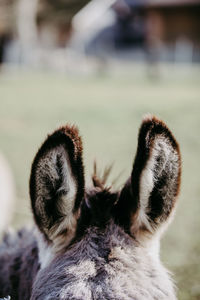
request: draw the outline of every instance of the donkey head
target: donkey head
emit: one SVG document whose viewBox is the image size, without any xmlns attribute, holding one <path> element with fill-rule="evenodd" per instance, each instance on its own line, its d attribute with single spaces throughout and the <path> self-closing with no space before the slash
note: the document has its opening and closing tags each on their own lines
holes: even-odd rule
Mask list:
<svg viewBox="0 0 200 300">
<path fill-rule="evenodd" d="M 85 186 L 83 161 L 82 160 L 82 143 L 77 128 L 73 126 L 62 127 L 49 136 L 38 151 L 32 166 L 30 181 L 30 193 L 33 213 L 38 229 L 39 256 L 41 267 L 33 287 L 32 299 L 135 299 L 150 299 L 149 295 L 154 276 L 159 286 L 159 276 L 167 281 L 167 276 L 163 268 L 156 267 L 150 250 L 152 241 L 158 240 L 173 214 L 180 185 L 181 163 L 179 147 L 173 135 L 164 123 L 156 118 L 149 116 L 143 120 L 139 133 L 137 150 L 131 175 L 121 190 L 114 192 L 104 186 L 97 178 L 93 178 L 94 186 L 89 188 Z M 167 285 L 164 295 L 169 294 L 169 298 L 161 298 L 162 287 L 158 288 L 157 295 L 158 299 L 174 299 L 170 293 L 170 289 Z M 141 273 L 147 283 L 139 281 L 138 274 L 140 268 L 143 269 Z M 145 270 L 149 270 L 149 278 L 146 274 Z M 125 257 L 130 262 L 128 267 Z M 116 281 L 116 277 L 121 278 L 121 280 Z M 147 262 L 144 268 L 143 261 Z M 139 297 L 140 293 L 145 298 Z M 112 281 L 118 283 L 113 285 Z M 123 290 L 127 284 L 126 291 Z M 129 280 L 133 281 L 128 285 Z"/>
</svg>

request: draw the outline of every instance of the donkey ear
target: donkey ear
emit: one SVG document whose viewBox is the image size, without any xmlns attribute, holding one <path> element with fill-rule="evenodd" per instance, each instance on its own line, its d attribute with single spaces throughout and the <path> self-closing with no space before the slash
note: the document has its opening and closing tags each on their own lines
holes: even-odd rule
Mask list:
<svg viewBox="0 0 200 300">
<path fill-rule="evenodd" d="M 37 153 L 32 165 L 30 180 L 30 193 L 32 208 L 36 224 L 44 235 L 48 242 L 56 242 L 54 240 L 63 236 L 67 241 L 67 236 L 72 237 L 76 227 L 80 204 L 84 196 L 84 173 L 82 159 L 82 143 L 76 127 L 72 126 L 65 126 L 67 127 L 62 127 L 49 136 L 47 138 Z"/>
<path fill-rule="evenodd" d="M 167 126 L 160 120 L 154 117 L 150 116 L 144 119 L 139 132 L 137 153 L 135 159 L 131 176 L 122 190 L 119 199 L 116 209 L 117 220 L 128 231 L 133 235 L 143 232 L 149 232 L 153 233 L 162 223 L 166 222 L 174 210 L 177 197 L 179 191 L 181 171 L 181 158 L 178 144 Z"/>
</svg>

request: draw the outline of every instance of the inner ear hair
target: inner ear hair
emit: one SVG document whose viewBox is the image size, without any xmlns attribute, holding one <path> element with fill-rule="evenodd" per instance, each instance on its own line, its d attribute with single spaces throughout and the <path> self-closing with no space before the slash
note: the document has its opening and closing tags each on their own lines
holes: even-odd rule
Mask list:
<svg viewBox="0 0 200 300">
<path fill-rule="evenodd" d="M 37 225 L 47 241 L 55 243 L 56 240 L 61 240 L 63 236 L 66 241 L 72 238 L 73 233 L 75 232 L 77 220 L 79 213 L 80 204 L 84 196 L 84 170 L 82 160 L 82 143 L 76 127 L 67 125 L 56 130 L 53 134 L 49 135 L 37 153 L 32 165 L 30 180 L 30 194 L 33 213 Z"/>
<path fill-rule="evenodd" d="M 173 135 L 164 122 L 153 116 L 146 116 L 143 120 L 139 133 L 138 140 L 138 146 L 131 176 L 122 190 L 120 196 L 118 205 L 121 211 L 124 210 L 122 219 L 118 214 L 119 223 L 125 223 L 126 230 L 135 235 L 137 232 L 144 231 L 152 233 L 162 224 L 166 222 L 173 213 L 180 187 L 181 167 L 181 159 L 179 146 Z"/>
</svg>

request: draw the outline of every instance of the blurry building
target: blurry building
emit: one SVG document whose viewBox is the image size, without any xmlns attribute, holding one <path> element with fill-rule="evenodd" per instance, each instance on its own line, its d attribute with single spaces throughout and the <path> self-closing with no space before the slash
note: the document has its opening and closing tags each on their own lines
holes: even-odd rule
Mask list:
<svg viewBox="0 0 200 300">
<path fill-rule="evenodd" d="M 137 58 L 136 53 L 140 53 L 139 57 L 143 60 L 146 56 L 152 59 L 171 61 L 180 61 L 191 62 L 200 61 L 200 0 L 117 0 L 107 9 L 113 12 L 112 24 L 103 26 L 99 26 L 99 30 L 91 39 L 87 44 L 86 49 L 87 53 L 95 55 L 113 56 L 113 53 L 118 56 L 123 57 L 123 54 L 132 59 Z M 88 21 L 86 16 L 86 20 L 86 24 Z M 81 24 L 84 22 L 81 19 Z M 85 34 L 83 30 L 83 35 Z"/>
<path fill-rule="evenodd" d="M 179 60 L 186 61 L 200 61 L 200 0 L 149 0 L 146 6 L 144 9 L 146 13 L 148 32 L 148 42 L 158 49 L 162 58 L 165 59 L 179 61 Z"/>
<path fill-rule="evenodd" d="M 104 58 L 115 57 L 125 59 L 148 59 L 152 60 L 194 62 L 200 61 L 200 0 L 53 0 L 0 0 L 0 64 L 6 55 L 8 61 L 40 65 L 59 61 L 62 66 L 66 56 L 66 51 L 70 46 L 73 51 L 79 51 L 85 54 Z"/>
</svg>

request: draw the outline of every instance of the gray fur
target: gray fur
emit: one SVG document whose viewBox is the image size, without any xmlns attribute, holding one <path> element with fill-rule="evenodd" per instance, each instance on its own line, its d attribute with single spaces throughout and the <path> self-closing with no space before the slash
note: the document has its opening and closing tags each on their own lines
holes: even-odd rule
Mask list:
<svg viewBox="0 0 200 300">
<path fill-rule="evenodd" d="M 16 300 L 53 300 L 57 299 L 64 300 L 175 300 L 176 298 L 174 286 L 170 275 L 160 262 L 159 253 L 160 236 L 173 214 L 180 181 L 180 156 L 178 146 L 165 125 L 160 121 L 154 118 L 147 123 L 165 131 L 160 144 L 153 143 L 150 155 L 145 165 L 141 168 L 142 160 L 136 156 L 137 167 L 135 174 L 140 177 L 138 181 L 139 187 L 139 194 L 133 197 L 130 180 L 120 192 L 112 192 L 95 178 L 96 185 L 89 190 L 85 190 L 84 181 L 77 176 L 80 164 L 76 164 L 72 156 L 67 156 L 70 172 L 57 172 L 57 176 L 66 176 L 66 180 L 60 180 L 59 188 L 66 189 L 61 210 L 63 214 L 59 215 L 52 227 L 50 236 L 48 222 L 53 217 L 46 201 L 44 195 L 59 195 L 54 182 L 56 163 L 52 164 L 49 158 L 50 149 L 46 147 L 42 157 L 39 157 L 40 169 L 35 160 L 36 176 L 36 190 L 39 186 L 40 197 L 36 201 L 42 199 L 43 211 L 45 223 L 40 222 L 38 215 L 35 219 L 37 227 L 32 230 L 24 229 L 16 233 L 9 233 L 5 235 L 0 247 L 0 298 Z M 72 183 L 75 191 L 81 186 L 83 193 L 72 194 L 73 197 L 69 197 Z M 63 215 L 66 220 L 62 224 L 62 230 L 55 233 L 53 229 L 63 220 Z M 76 154 L 76 138 L 77 130 L 73 129 L 72 137 Z M 34 217 L 42 203 L 38 202 L 33 211 Z M 73 232 L 70 226 L 69 218 L 74 218 Z M 51 181 L 41 180 L 47 175 L 53 178 Z M 56 144 L 54 150 L 56 155 L 60 149 Z M 51 206 L 55 202 L 58 197 L 51 198 Z M 141 201 L 138 205 L 132 205 L 132 201 Z M 56 131 L 56 138 L 59 143 L 59 131 Z M 160 201 L 161 205 L 157 208 L 155 200 Z M 65 155 L 67 147 L 58 155 Z M 53 193 L 49 193 L 49 187 L 53 187 Z M 32 200 L 35 205 L 34 193 L 32 193 Z M 160 184 L 156 186 L 155 182 L 161 180 Z M 144 141 L 149 131 L 144 134 Z M 84 195 L 79 198 L 77 202 L 78 195 Z M 157 216 L 154 220 L 153 212 Z M 138 167 L 142 170 L 137 173 Z M 84 173 L 82 166 L 80 172 Z M 154 230 L 149 226 L 150 222 Z M 155 194 L 156 198 L 151 199 Z M 75 201 L 77 206 L 75 210 Z"/>
<path fill-rule="evenodd" d="M 15 234 L 10 233 L 5 236 L 0 248 L 0 297 L 5 297 L 10 294 L 12 300 L 23 299 L 30 299 L 32 283 L 37 272 L 39 267 L 38 258 L 38 252 L 37 243 L 35 239 L 32 231 L 26 230 L 24 229 Z"/>
<path fill-rule="evenodd" d="M 4 267 L 0 269 L 0 296 L 11 295 L 14 300 L 36 299 L 51 300 L 55 299 L 86 300 L 99 299 L 122 300 L 169 299 L 171 300 L 176 299 L 174 292 L 173 285 L 166 270 L 157 259 L 148 251 L 148 247 L 143 247 L 111 221 L 103 231 L 96 228 L 89 229 L 82 240 L 73 244 L 65 253 L 57 256 L 50 265 L 45 268 L 38 271 L 39 265 L 37 255 L 32 256 L 35 248 L 36 242 L 34 238 L 33 232 L 24 231 L 22 234 L 12 237 L 10 241 L 4 241 L 1 247 L 1 252 L 4 251 L 3 247 L 7 247 L 7 255 L 0 256 L 0 265 Z M 10 276 L 16 276 L 19 284 L 15 286 L 14 281 L 10 281 Z M 32 295 L 29 295 L 33 284 Z M 19 268 L 15 263 L 19 263 Z"/>
<path fill-rule="evenodd" d="M 63 255 L 56 258 L 52 264 L 38 273 L 33 289 L 32 300 L 37 299 L 88 299 L 106 299 L 131 299 L 160 299 L 175 299 L 173 288 L 165 269 L 148 253 L 148 249 L 143 248 L 126 234 L 117 226 L 112 221 L 102 232 L 97 228 L 89 229 L 85 236 L 81 241 L 76 243 Z M 46 286 L 48 282 L 48 297 Z M 98 247 L 96 242 L 98 239 Z"/>
</svg>

